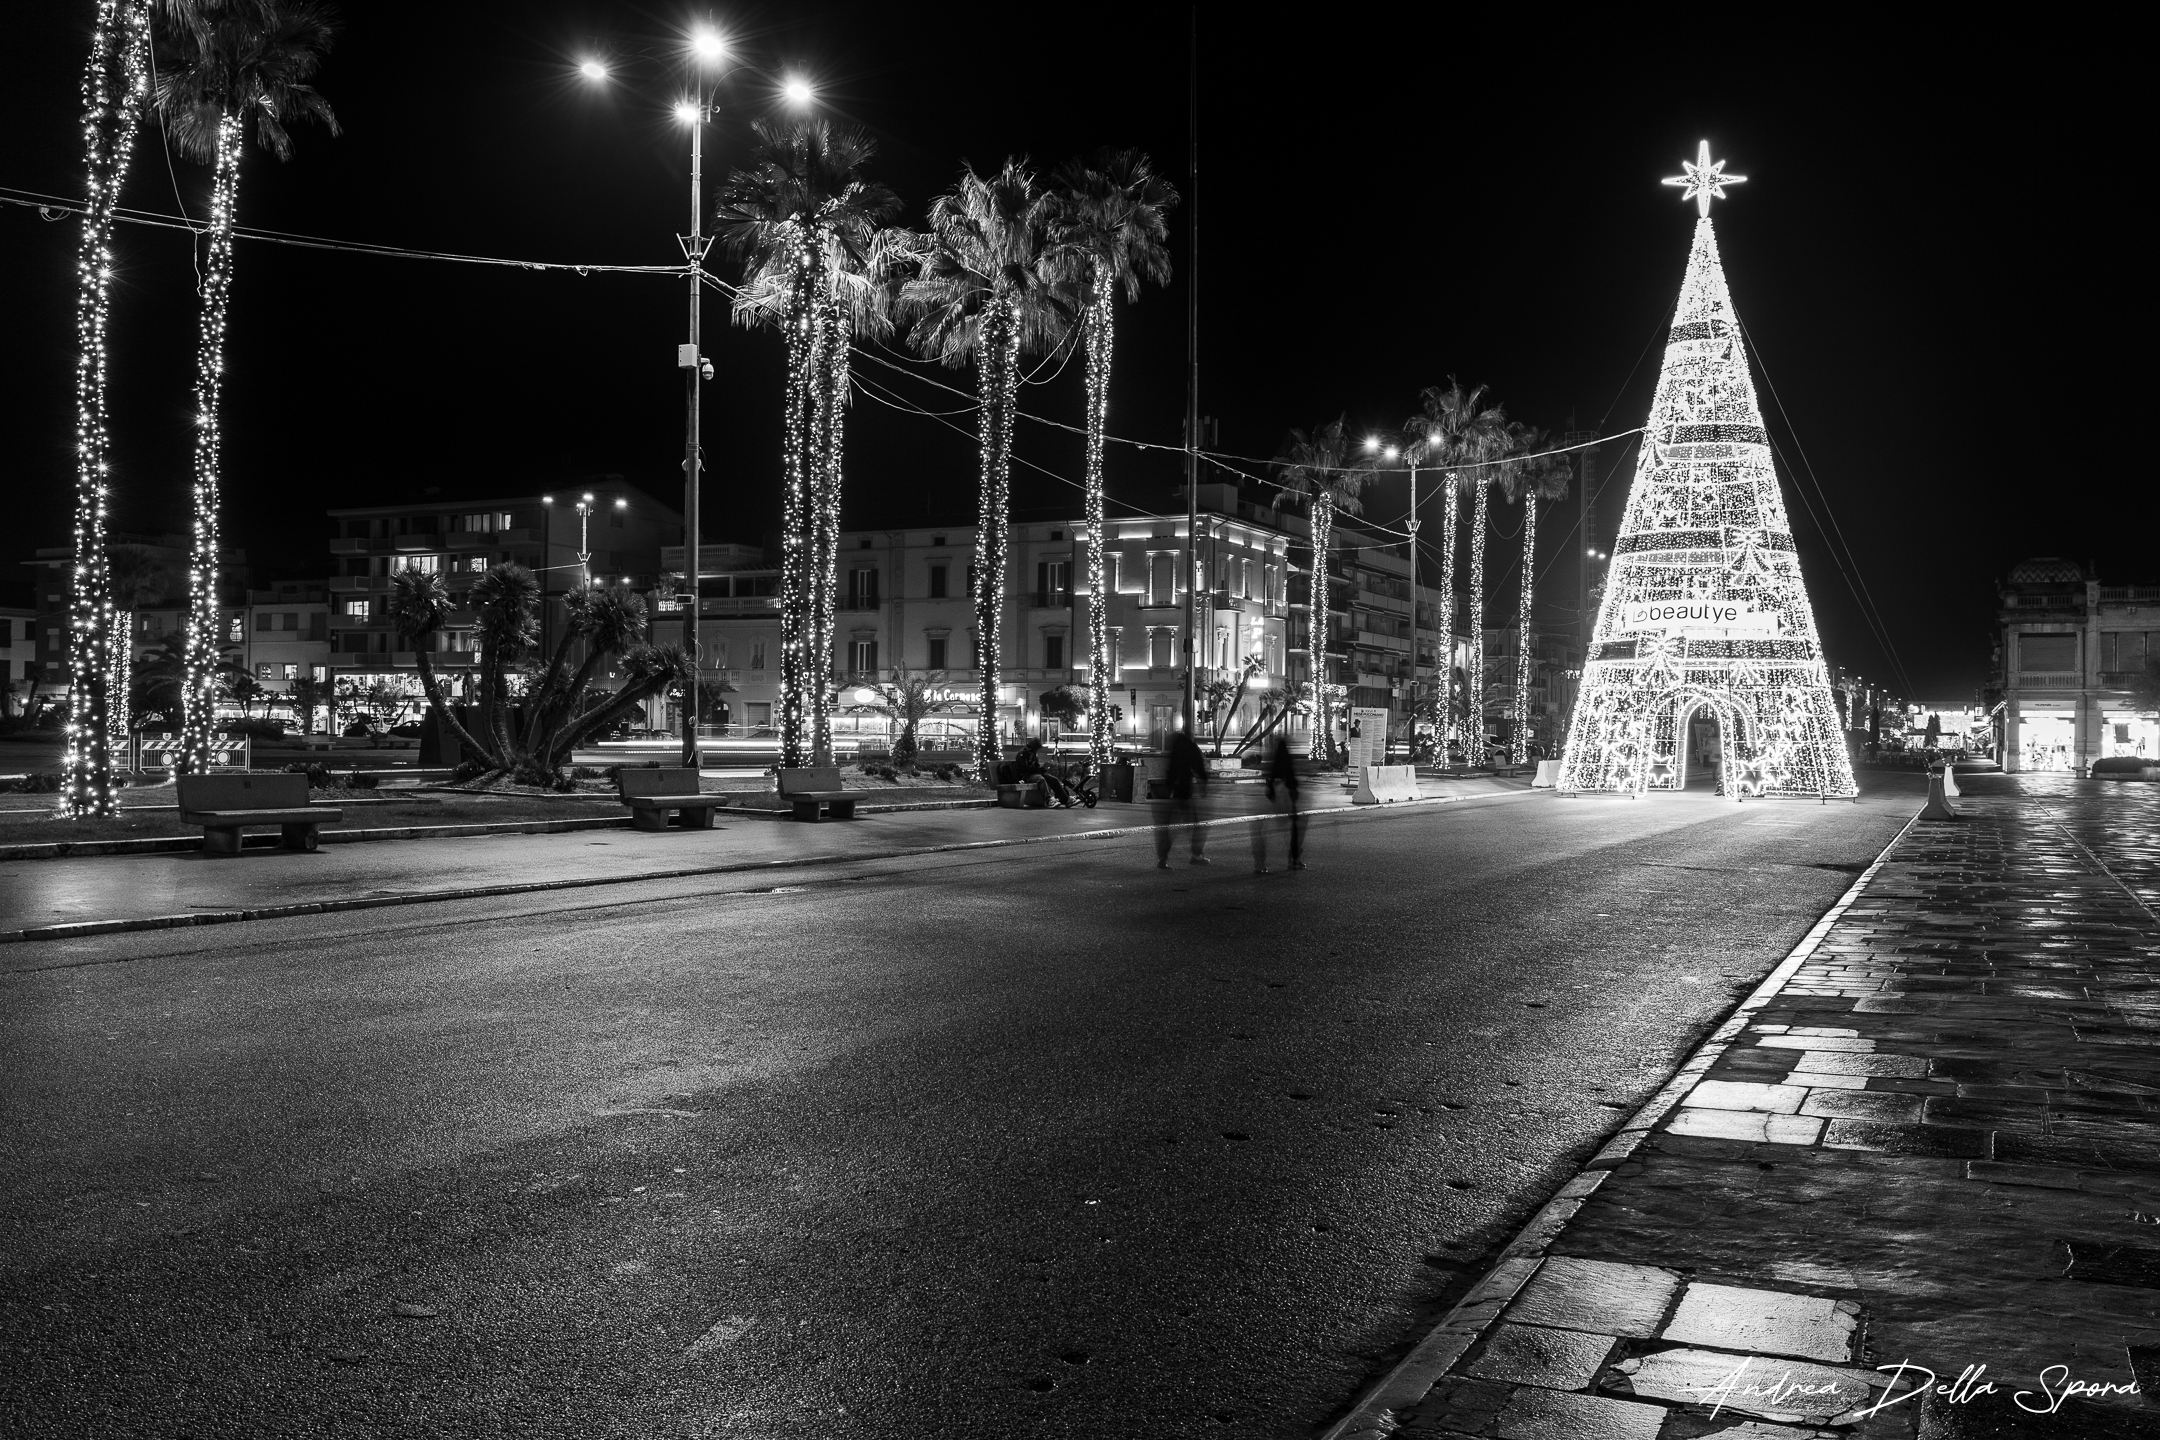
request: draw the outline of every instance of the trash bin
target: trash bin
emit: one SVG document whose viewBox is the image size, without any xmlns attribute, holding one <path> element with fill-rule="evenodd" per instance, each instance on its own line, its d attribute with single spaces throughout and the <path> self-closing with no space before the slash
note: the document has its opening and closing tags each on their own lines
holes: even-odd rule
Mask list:
<svg viewBox="0 0 2160 1440">
<path fill-rule="evenodd" d="M 1116 761 L 1107 768 L 1104 779 L 1104 796 L 1112 800 L 1129 803 L 1133 799 L 1135 768 L 1130 761 Z"/>
</svg>

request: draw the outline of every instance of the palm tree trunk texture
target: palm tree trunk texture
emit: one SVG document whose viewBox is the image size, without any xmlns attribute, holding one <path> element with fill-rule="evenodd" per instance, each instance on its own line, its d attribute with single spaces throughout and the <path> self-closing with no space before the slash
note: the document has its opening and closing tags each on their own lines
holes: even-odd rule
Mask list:
<svg viewBox="0 0 2160 1440">
<path fill-rule="evenodd" d="M 832 764 L 831 717 L 835 655 L 835 615 L 838 591 L 838 541 L 841 514 L 844 417 L 849 380 L 849 328 L 843 306 L 828 284 L 820 283 L 814 438 L 816 589 L 817 602 L 813 614 L 811 714 L 815 764 Z"/>
<path fill-rule="evenodd" d="M 1007 560 L 1010 469 L 1020 338 L 1015 304 L 1002 298 L 983 311 L 978 356 L 980 478 L 975 600 L 977 629 L 978 697 L 977 766 L 985 784 L 994 784 L 1002 756 L 998 732 L 998 705 L 1001 670 L 1000 634 Z"/>
<path fill-rule="evenodd" d="M 1105 505 L 1103 452 L 1107 410 L 1107 392 L 1112 352 L 1113 307 L 1107 292 L 1095 300 L 1086 318 L 1086 389 L 1085 521 L 1087 529 L 1090 759 L 1091 771 L 1100 776 L 1111 763 L 1114 737 L 1107 625 Z"/>
<path fill-rule="evenodd" d="M 132 642 L 137 622 L 133 611 L 123 611 L 115 617 L 115 640 L 111 647 L 112 659 L 107 695 L 108 748 L 115 768 L 130 764 Z"/>
<path fill-rule="evenodd" d="M 106 352 L 109 304 L 114 265 L 111 242 L 120 189 L 130 161 L 148 85 L 149 8 L 143 0 L 99 0 L 83 87 L 86 143 L 86 199 L 78 257 L 77 462 L 75 551 L 69 652 L 71 687 L 61 813 L 75 818 L 113 814 L 107 705 L 114 618 L 106 567 L 107 501 L 110 466 Z"/>
<path fill-rule="evenodd" d="M 1468 629 L 1471 640 L 1467 703 L 1469 713 L 1470 759 L 1474 765 L 1483 761 L 1485 742 L 1485 667 L 1483 629 L 1484 607 L 1484 559 L 1490 486 L 1481 478 L 1477 481 L 1471 532 Z"/>
<path fill-rule="evenodd" d="M 1518 610 L 1518 645 L 1514 681 L 1514 731 L 1511 756 L 1515 764 L 1526 764 L 1529 758 L 1530 696 L 1535 669 L 1532 648 L 1532 610 L 1538 497 L 1533 489 L 1524 493 L 1525 510 L 1522 549 L 1522 569 Z"/>
<path fill-rule="evenodd" d="M 819 564 L 813 539 L 808 448 L 814 356 L 811 331 L 815 322 L 807 289 L 799 279 L 786 325 L 787 390 L 785 395 L 781 598 L 781 654 L 780 671 L 782 766 L 795 769 L 810 762 L 807 688 L 813 577 Z"/>
<path fill-rule="evenodd" d="M 1439 581 L 1441 653 L 1439 666 L 1440 700 L 1444 715 L 1441 740 L 1443 756 L 1455 746 L 1459 734 L 1453 680 L 1453 652 L 1455 617 L 1455 561 L 1458 543 L 1460 492 L 1455 472 L 1446 474 Z"/>
<path fill-rule="evenodd" d="M 219 421 L 226 329 L 233 264 L 232 237 L 244 132 L 241 116 L 228 110 L 219 120 L 198 348 L 197 403 L 194 471 L 194 516 L 181 741 L 175 760 L 176 773 L 199 773 L 208 768 L 216 705 L 215 670 L 220 653 L 219 528 L 221 446 Z"/>
<path fill-rule="evenodd" d="M 1315 715 L 1315 728 L 1310 754 L 1315 761 L 1327 762 L 1332 759 L 1331 705 L 1327 677 L 1327 653 L 1330 625 L 1328 594 L 1327 558 L 1331 541 L 1332 508 L 1323 494 L 1312 510 L 1313 574 L 1308 628 Z"/>
<path fill-rule="evenodd" d="M 432 711 L 440 721 L 447 725 L 465 749 L 475 758 L 488 754 L 488 747 L 479 742 L 458 720 L 447 702 L 427 651 L 423 648 L 427 641 L 423 638 L 414 641 L 416 662 L 423 690 Z"/>
</svg>

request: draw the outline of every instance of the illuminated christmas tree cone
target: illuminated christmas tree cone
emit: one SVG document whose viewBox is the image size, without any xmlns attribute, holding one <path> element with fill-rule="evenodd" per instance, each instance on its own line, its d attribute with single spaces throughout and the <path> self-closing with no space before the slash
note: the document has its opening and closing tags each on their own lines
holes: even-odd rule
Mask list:
<svg viewBox="0 0 2160 1440">
<path fill-rule="evenodd" d="M 1698 224 L 1569 730 L 1560 789 L 1630 793 L 1685 787 L 1689 722 L 1700 713 L 1716 718 L 1721 741 L 1720 793 L 1736 798 L 1763 795 L 1850 797 L 1858 793 L 1839 727 L 1815 623 L 1709 217 L 1709 202 L 1743 177 L 1724 175 L 1704 143 L 1680 183 L 1699 204 Z"/>
</svg>

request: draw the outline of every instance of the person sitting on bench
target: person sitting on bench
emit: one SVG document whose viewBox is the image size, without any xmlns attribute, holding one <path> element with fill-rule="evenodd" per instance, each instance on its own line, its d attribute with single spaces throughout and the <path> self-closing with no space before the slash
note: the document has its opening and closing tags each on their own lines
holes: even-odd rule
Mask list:
<svg viewBox="0 0 2160 1440">
<path fill-rule="evenodd" d="M 1062 808 L 1071 808 L 1075 802 L 1070 790 L 1061 778 L 1045 769 L 1042 756 L 1042 742 L 1039 737 L 1028 740 L 1013 764 L 1019 783 L 1025 784 L 1038 778 L 1044 782 Z"/>
</svg>

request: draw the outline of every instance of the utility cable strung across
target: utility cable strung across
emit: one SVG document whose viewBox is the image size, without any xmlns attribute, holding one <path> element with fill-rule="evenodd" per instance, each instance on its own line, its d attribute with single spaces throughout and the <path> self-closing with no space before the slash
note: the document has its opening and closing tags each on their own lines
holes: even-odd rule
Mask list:
<svg viewBox="0 0 2160 1440">
<path fill-rule="evenodd" d="M 335 240 L 244 226 L 233 226 L 230 233 L 240 238 L 298 247 L 397 258 L 431 260 L 537 271 L 679 275 L 686 273 L 685 266 L 633 265 L 551 262 L 465 254 Z M 0 186 L 0 202 L 37 210 L 50 221 L 64 214 L 82 214 L 85 209 L 83 202 Z M 118 208 L 115 216 L 121 222 L 188 231 L 198 236 L 207 232 L 207 224 L 157 212 Z"/>
</svg>

